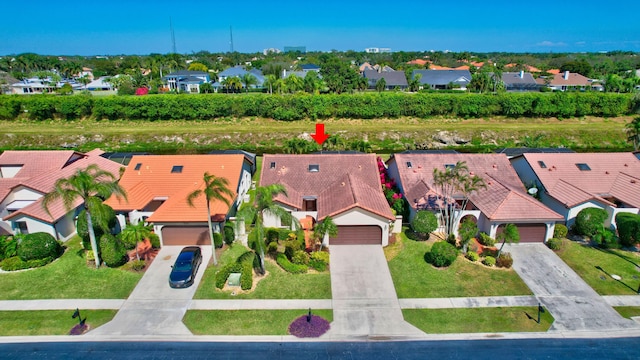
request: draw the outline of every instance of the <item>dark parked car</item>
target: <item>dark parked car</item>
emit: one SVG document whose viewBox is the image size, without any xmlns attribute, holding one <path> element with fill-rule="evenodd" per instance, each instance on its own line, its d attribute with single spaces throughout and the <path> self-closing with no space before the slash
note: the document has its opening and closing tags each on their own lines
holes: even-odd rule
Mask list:
<svg viewBox="0 0 640 360">
<path fill-rule="evenodd" d="M 202 261 L 202 256 L 201 249 L 196 246 L 190 246 L 182 249 L 175 262 L 170 273 L 169 282 L 170 287 L 175 288 L 185 288 L 191 286 L 193 283 L 198 269 Z"/>
</svg>

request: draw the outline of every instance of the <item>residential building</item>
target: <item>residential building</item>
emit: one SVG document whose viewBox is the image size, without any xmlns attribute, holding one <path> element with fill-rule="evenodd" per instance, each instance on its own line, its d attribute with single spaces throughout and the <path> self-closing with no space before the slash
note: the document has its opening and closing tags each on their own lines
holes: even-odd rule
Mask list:
<svg viewBox="0 0 640 360">
<path fill-rule="evenodd" d="M 526 153 L 510 160 L 521 180 L 529 188 L 535 188 L 540 200 L 550 208 L 563 216 L 567 226 L 573 225 L 577 215 L 582 209 L 592 207 L 605 209 L 609 215 L 605 226 L 615 226 L 615 215 L 620 212 L 629 212 L 638 214 L 640 206 L 640 163 L 633 153 L 568 153 L 564 154 Z"/>
<path fill-rule="evenodd" d="M 380 79 L 384 79 L 386 84 L 385 89 L 405 89 L 409 86 L 404 71 L 383 71 L 379 72 L 375 70 L 365 70 L 363 75 L 368 81 L 370 89 L 375 89 L 377 83 Z"/>
<path fill-rule="evenodd" d="M 139 155 L 133 156 L 120 180 L 120 185 L 127 191 L 128 199 L 109 198 L 106 203 L 116 210 L 120 224 L 124 228 L 127 222 L 135 224 L 142 220 L 153 224 L 155 233 L 159 235 L 162 245 L 200 245 L 211 244 L 208 231 L 207 206 L 205 197 L 201 196 L 194 201 L 194 206 L 188 205 L 187 198 L 191 192 L 204 189 L 204 173 L 227 179 L 229 188 L 234 194 L 229 199 L 231 206 L 220 200 L 215 200 L 210 203 L 211 217 L 215 232 L 220 232 L 228 218 L 233 215 L 242 202 L 251 186 L 252 168 L 251 158 L 241 154 L 211 154 L 209 155 Z"/>
<path fill-rule="evenodd" d="M 213 84 L 213 88 L 217 89 L 222 88 L 224 80 L 230 77 L 236 77 L 240 78 L 246 74 L 251 74 L 257 79 L 257 83 L 251 86 L 251 88 L 262 88 L 265 78 L 261 71 L 257 69 L 252 69 L 248 71 L 242 66 L 235 66 L 230 68 L 226 69 L 218 74 L 218 81 Z"/>
<path fill-rule="evenodd" d="M 519 91 L 539 91 L 540 86 L 529 72 L 520 71 L 518 72 L 504 72 L 501 76 L 501 80 L 505 86 L 505 90 L 514 92 Z"/>
<path fill-rule="evenodd" d="M 367 53 L 376 53 L 374 54 L 381 53 L 391 53 L 391 48 L 383 48 L 375 47 L 371 47 L 369 48 L 365 48 L 364 52 L 365 51 Z"/>
<path fill-rule="evenodd" d="M 71 211 L 68 211 L 61 200 L 51 203 L 48 214 L 42 203 L 43 196 L 53 191 L 56 180 L 63 178 L 67 178 L 80 169 L 84 169 L 94 163 L 101 169 L 110 172 L 117 178 L 121 167 L 118 163 L 101 157 L 102 151 L 97 149 L 86 153 L 82 153 L 74 151 L 18 151 L 6 150 L 0 156 L 0 233 L 7 234 L 45 232 L 50 234 L 59 240 L 66 240 L 75 234 L 75 218 L 83 204 L 80 198 L 73 202 Z"/>
<path fill-rule="evenodd" d="M 114 90 L 113 86 L 110 82 L 106 81 L 110 78 L 106 76 L 105 76 L 95 79 L 86 85 L 86 89 L 90 91 L 110 91 Z"/>
<path fill-rule="evenodd" d="M 179 70 L 164 76 L 164 80 L 169 90 L 190 93 L 199 93 L 201 84 L 210 82 L 209 73 L 200 71 Z"/>
<path fill-rule="evenodd" d="M 420 84 L 425 88 L 438 89 L 448 89 L 452 88 L 455 89 L 466 90 L 466 86 L 471 82 L 471 73 L 467 70 L 413 70 L 412 74 L 412 78 L 416 76 L 416 74 L 421 74 Z"/>
<path fill-rule="evenodd" d="M 547 86 L 553 90 L 557 91 L 578 90 L 587 90 L 593 88 L 600 91 L 604 89 L 601 84 L 594 84 L 594 81 L 578 73 L 571 73 L 568 71 L 555 74 L 550 78 L 542 77 L 535 79 L 540 86 Z"/>
<path fill-rule="evenodd" d="M 300 65 L 300 69 L 305 73 L 311 71 L 319 72 L 321 70 L 320 66 L 310 63 L 308 64 L 304 64 Z"/>
<path fill-rule="evenodd" d="M 454 154 L 444 153 L 440 154 L 413 152 L 394 154 L 387 162 L 389 176 L 396 182 L 409 205 L 411 219 L 419 210 L 432 211 L 438 216 L 441 226 L 445 224 L 440 212 L 446 195 L 442 193 L 440 187 L 434 183 L 434 170 L 446 171 L 460 162 L 465 162 L 469 170 L 469 175 L 481 177 L 487 187 L 470 194 L 465 208 L 460 208 L 465 198 L 463 193 L 455 193 L 448 202 L 457 204 L 455 210 L 458 220 L 469 217 L 477 223 L 479 230 L 495 238 L 505 225 L 511 223 L 518 227 L 521 242 L 543 242 L 552 237 L 556 222 L 563 220 L 562 216 L 547 207 L 528 193 L 504 154 Z M 458 228 L 459 224 L 454 224 L 454 229 Z"/>
<path fill-rule="evenodd" d="M 329 215 L 338 227 L 338 235 L 334 238 L 324 238 L 325 245 L 356 244 L 379 244 L 386 246 L 389 240 L 390 226 L 395 219 L 382 191 L 375 154 L 326 154 L 280 155 L 265 154 L 263 158 L 260 185 L 283 184 L 288 196 L 280 195 L 274 199 L 276 203 L 288 211 L 297 219 L 304 220 L 311 218 L 313 222 L 323 221 Z M 285 225 L 272 216 L 266 216 L 264 222 L 265 226 L 280 227 Z"/>
</svg>

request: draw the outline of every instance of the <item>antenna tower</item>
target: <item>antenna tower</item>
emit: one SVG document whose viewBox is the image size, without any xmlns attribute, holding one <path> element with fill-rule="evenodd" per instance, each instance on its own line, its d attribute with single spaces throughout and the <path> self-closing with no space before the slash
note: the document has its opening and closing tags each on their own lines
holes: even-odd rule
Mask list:
<svg viewBox="0 0 640 360">
<path fill-rule="evenodd" d="M 233 53 L 234 51 L 233 37 L 232 30 L 232 26 L 230 26 L 230 52 Z"/>
<path fill-rule="evenodd" d="M 170 29 L 171 33 L 172 49 L 172 53 L 176 54 L 177 53 L 176 46 L 175 35 L 172 23 L 172 20 L 170 16 Z"/>
</svg>

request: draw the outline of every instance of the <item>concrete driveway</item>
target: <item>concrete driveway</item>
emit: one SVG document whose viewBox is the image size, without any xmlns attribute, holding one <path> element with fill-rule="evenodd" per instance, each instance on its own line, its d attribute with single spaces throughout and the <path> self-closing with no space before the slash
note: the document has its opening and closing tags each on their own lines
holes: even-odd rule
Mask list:
<svg viewBox="0 0 640 360">
<path fill-rule="evenodd" d="M 142 278 L 116 315 L 112 321 L 86 334 L 95 336 L 110 335 L 191 335 L 191 333 L 181 321 L 190 304 L 201 279 L 212 255 L 210 246 L 202 246 L 203 261 L 199 269 L 194 283 L 191 287 L 184 289 L 174 289 L 169 287 L 168 281 L 171 268 L 183 246 L 164 246 L 160 251 Z"/>
<path fill-rule="evenodd" d="M 334 318 L 329 331 L 324 337 L 332 338 L 367 337 L 400 337 L 424 335 L 421 331 L 404 321 L 393 283 L 381 245 L 333 245 L 330 249 L 332 300 Z"/>
<path fill-rule="evenodd" d="M 540 242 L 535 244 L 513 244 L 505 246 L 505 250 L 511 253 L 514 260 L 513 268 L 533 292 L 540 302 L 549 309 L 556 320 L 550 330 L 573 330 L 577 331 L 588 330 L 609 330 L 625 328 L 638 328 L 638 324 L 622 317 L 610 306 L 565 263 L 552 251 Z"/>
</svg>

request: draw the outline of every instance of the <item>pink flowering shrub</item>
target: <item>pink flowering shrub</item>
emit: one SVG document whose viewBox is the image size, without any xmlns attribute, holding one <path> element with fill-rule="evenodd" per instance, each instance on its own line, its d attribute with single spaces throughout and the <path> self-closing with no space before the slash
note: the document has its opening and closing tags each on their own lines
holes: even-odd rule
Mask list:
<svg viewBox="0 0 640 360">
<path fill-rule="evenodd" d="M 309 323 L 307 320 L 307 315 L 303 315 L 295 319 L 289 326 L 288 330 L 290 334 L 300 338 L 304 338 L 317 337 L 321 336 L 329 330 L 330 326 L 329 322 L 320 316 L 312 315 Z"/>
<path fill-rule="evenodd" d="M 396 214 L 403 214 L 405 209 L 405 203 L 401 194 L 394 179 L 389 178 L 386 166 L 380 157 L 377 157 L 377 163 L 378 169 L 380 173 L 380 179 L 383 192 L 387 200 L 390 207 L 394 210 Z"/>
</svg>

